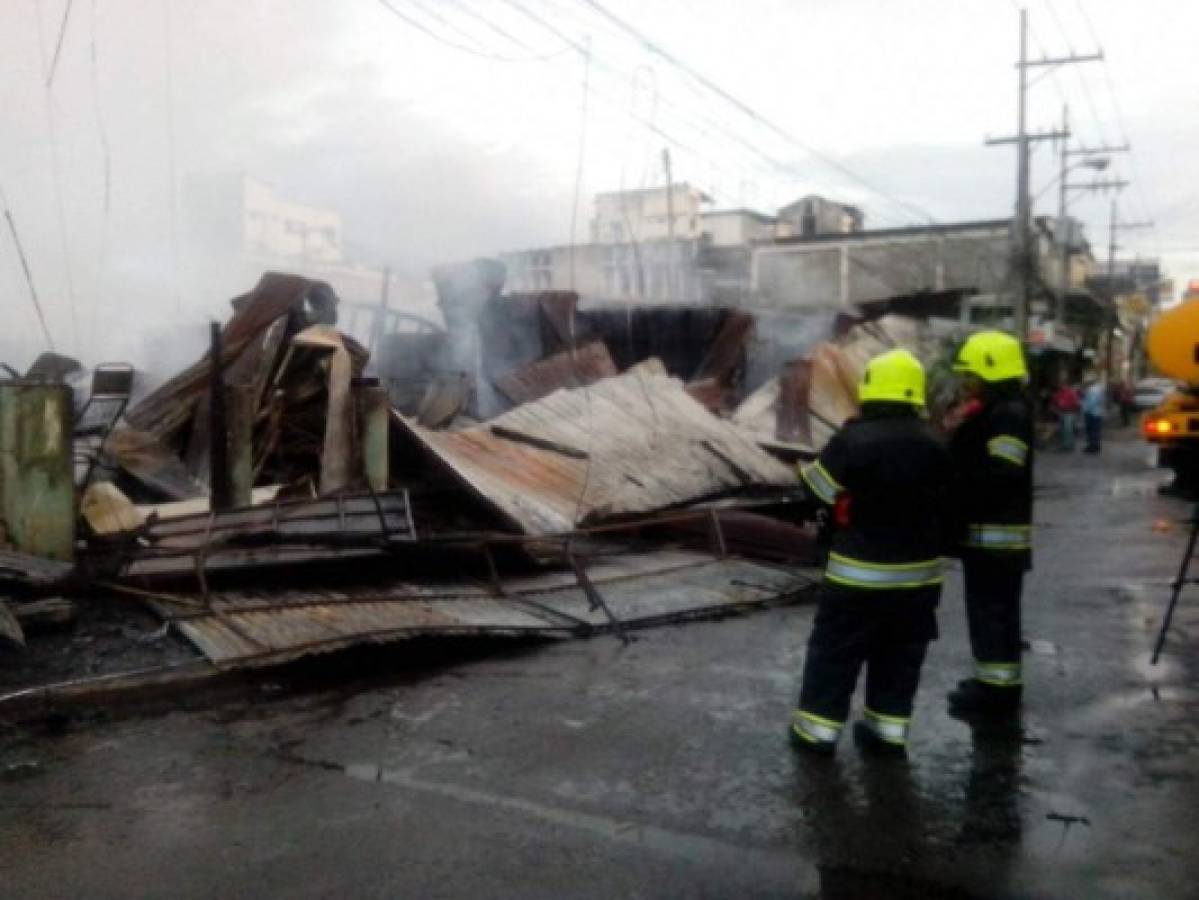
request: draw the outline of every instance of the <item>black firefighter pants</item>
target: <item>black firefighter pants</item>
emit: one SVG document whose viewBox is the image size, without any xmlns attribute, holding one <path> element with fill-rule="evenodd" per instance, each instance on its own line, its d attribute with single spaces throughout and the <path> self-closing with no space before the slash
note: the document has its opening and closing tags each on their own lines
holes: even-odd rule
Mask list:
<svg viewBox="0 0 1199 900">
<path fill-rule="evenodd" d="M 1021 594 L 1025 567 L 1022 559 L 1007 558 L 997 553 L 974 552 L 963 555 L 966 612 L 972 652 L 977 667 L 995 664 L 1013 666 L 1019 680 L 1021 656 Z"/>
<path fill-rule="evenodd" d="M 842 724 L 848 717 L 850 702 L 863 662 L 867 666 L 866 707 L 885 716 L 909 718 L 928 644 L 938 636 L 935 613 L 941 587 L 894 590 L 853 589 L 825 583 L 807 650 L 799 703 L 799 709 Z"/>
</svg>

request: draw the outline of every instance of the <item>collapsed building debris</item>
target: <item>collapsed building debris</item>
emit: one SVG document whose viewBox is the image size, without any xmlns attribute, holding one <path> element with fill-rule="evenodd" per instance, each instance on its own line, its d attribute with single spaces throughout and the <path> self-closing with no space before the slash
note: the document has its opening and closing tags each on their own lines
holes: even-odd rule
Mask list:
<svg viewBox="0 0 1199 900">
<path fill-rule="evenodd" d="M 563 390 L 502 415 L 486 424 L 456 432 L 433 432 L 397 416 L 397 421 L 472 490 L 500 510 L 507 520 L 529 535 L 562 533 L 601 519 L 645 513 L 748 488 L 791 490 L 796 482 L 792 471 L 756 446 L 733 425 L 714 416 L 688 395 L 679 381 L 667 375 L 658 362 L 651 361 L 585 389 Z"/>
<path fill-rule="evenodd" d="M 420 332 L 426 382 L 421 392 L 380 383 L 367 377 L 368 354 L 356 340 L 336 329 L 338 300 L 326 285 L 296 276 L 268 272 L 214 333 L 211 352 L 130 407 L 115 429 L 106 418 L 99 457 L 88 469 L 76 514 L 84 527 L 79 572 L 93 592 L 108 592 L 143 603 L 221 669 L 264 665 L 356 644 L 426 634 L 520 634 L 551 638 L 595 634 L 798 598 L 813 583 L 814 531 L 793 521 L 794 471 L 727 415 L 740 391 L 754 317 L 729 310 L 580 310 L 576 294 L 501 295 L 502 275 L 479 263 L 435 272 L 448 323 L 461 325 L 471 339 Z M 122 411 L 129 394 L 127 382 L 111 392 Z"/>
<path fill-rule="evenodd" d="M 602 591 L 609 615 L 592 603 L 587 589 L 571 571 L 507 577 L 493 584 L 451 579 L 413 581 L 394 579 L 363 586 L 262 591 L 242 590 L 213 593 L 206 608 L 190 612 L 163 603 L 161 611 L 217 666 L 271 665 L 306 654 L 331 651 L 359 641 L 382 641 L 417 635 L 499 634 L 551 638 L 591 635 L 710 613 L 723 613 L 788 598 L 810 585 L 810 577 L 745 560 L 723 559 L 689 551 L 658 551 L 639 555 L 623 555 L 591 565 L 587 577 L 593 589 Z"/>
</svg>

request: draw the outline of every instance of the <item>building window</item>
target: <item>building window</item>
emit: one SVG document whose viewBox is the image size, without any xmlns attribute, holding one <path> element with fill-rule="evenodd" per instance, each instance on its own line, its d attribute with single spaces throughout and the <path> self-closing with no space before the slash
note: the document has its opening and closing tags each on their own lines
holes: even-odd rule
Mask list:
<svg viewBox="0 0 1199 900">
<path fill-rule="evenodd" d="M 552 267 L 551 254 L 547 251 L 535 251 L 530 255 L 529 276 L 529 281 L 533 290 L 549 290 L 552 285 Z"/>
</svg>

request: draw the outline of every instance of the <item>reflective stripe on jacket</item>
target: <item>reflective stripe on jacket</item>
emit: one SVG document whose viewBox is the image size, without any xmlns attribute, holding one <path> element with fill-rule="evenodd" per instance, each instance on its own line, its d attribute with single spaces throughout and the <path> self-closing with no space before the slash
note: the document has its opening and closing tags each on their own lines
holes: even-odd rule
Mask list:
<svg viewBox="0 0 1199 900">
<path fill-rule="evenodd" d="M 979 411 L 965 419 L 952 435 L 949 446 L 958 471 L 960 512 L 963 545 L 966 549 L 1000 557 L 1022 567 L 1027 567 L 1031 557 L 1032 539 L 1032 492 L 1034 451 L 1032 445 L 1032 417 L 1021 384 L 1014 382 L 991 385 Z"/>
<path fill-rule="evenodd" d="M 845 586 L 873 590 L 915 588 L 941 584 L 943 580 L 942 563 L 941 558 L 900 564 L 883 564 L 850 558 L 832 551 L 829 556 L 825 571 L 825 578 L 829 581 Z"/>
<path fill-rule="evenodd" d="M 949 535 L 953 466 L 945 446 L 928 424 L 908 404 L 867 402 L 860 418 L 850 419 L 830 441 L 816 461 L 802 468 L 801 475 L 810 496 L 835 510 L 825 581 L 841 586 L 866 590 L 931 587 L 942 584 L 941 557 Z"/>
</svg>

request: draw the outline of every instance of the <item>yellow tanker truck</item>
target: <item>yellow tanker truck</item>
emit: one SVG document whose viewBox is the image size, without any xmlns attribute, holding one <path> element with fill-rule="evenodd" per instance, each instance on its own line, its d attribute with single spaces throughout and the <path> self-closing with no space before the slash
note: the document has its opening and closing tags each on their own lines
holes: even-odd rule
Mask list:
<svg viewBox="0 0 1199 900">
<path fill-rule="evenodd" d="M 1174 470 L 1176 480 L 1163 491 L 1193 499 L 1199 498 L 1199 302 L 1188 302 L 1161 315 L 1150 328 L 1147 339 L 1147 350 L 1150 362 L 1162 374 L 1184 386 L 1171 394 L 1158 406 L 1146 414 L 1142 421 L 1142 431 L 1146 439 L 1159 449 L 1159 465 Z"/>
</svg>

